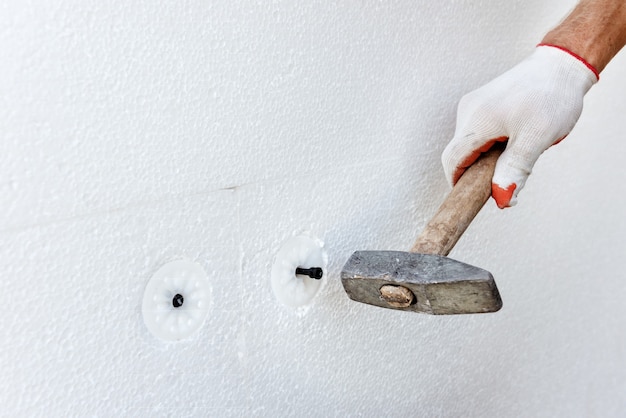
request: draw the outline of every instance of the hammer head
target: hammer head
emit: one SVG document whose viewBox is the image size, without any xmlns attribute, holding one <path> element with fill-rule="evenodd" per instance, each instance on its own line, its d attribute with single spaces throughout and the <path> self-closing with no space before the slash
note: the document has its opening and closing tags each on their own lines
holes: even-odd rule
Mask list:
<svg viewBox="0 0 626 418">
<path fill-rule="evenodd" d="M 502 302 L 493 277 L 488 271 L 443 256 L 393 251 L 357 251 L 348 260 L 341 273 L 341 280 L 347 294 L 352 300 L 386 308 L 440 315 L 496 312 L 502 307 Z"/>
</svg>

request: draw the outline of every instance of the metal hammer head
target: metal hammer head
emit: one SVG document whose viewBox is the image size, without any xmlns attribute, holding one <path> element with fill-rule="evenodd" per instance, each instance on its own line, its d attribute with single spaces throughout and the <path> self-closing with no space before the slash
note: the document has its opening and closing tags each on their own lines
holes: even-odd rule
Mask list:
<svg viewBox="0 0 626 418">
<path fill-rule="evenodd" d="M 484 313 L 498 311 L 503 305 L 493 277 L 488 271 L 443 256 L 393 251 L 357 251 L 348 260 L 341 273 L 341 278 L 345 291 L 351 299 L 380 307 L 438 315 L 453 314 Z"/>
</svg>

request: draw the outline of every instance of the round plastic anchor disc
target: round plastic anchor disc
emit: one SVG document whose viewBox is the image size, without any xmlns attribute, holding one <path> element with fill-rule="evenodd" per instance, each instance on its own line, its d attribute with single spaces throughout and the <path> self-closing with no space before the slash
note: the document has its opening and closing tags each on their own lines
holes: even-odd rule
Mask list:
<svg viewBox="0 0 626 418">
<path fill-rule="evenodd" d="M 271 273 L 271 284 L 274 293 L 279 302 L 290 307 L 300 307 L 310 303 L 321 287 L 321 280 L 312 278 L 301 274 L 296 275 L 296 268 L 309 269 L 314 267 L 325 269 L 327 261 L 327 256 L 323 246 L 323 242 L 318 239 L 304 235 L 300 235 L 291 238 L 285 242 L 277 254 Z"/>
<path fill-rule="evenodd" d="M 149 331 L 158 338 L 167 341 L 177 341 L 188 337 L 198 330 L 203 324 L 209 311 L 211 295 L 211 289 L 208 277 L 200 265 L 194 262 L 185 260 L 178 260 L 163 265 L 152 277 L 145 288 L 142 306 L 143 319 Z"/>
</svg>

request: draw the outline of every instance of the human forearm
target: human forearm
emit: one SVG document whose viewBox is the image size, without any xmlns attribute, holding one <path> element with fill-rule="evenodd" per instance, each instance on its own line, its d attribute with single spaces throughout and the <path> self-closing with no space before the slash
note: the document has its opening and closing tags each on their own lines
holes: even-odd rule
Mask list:
<svg viewBox="0 0 626 418">
<path fill-rule="evenodd" d="M 500 209 L 517 204 L 517 198 L 540 155 L 547 149 L 564 139 L 574 127 L 582 111 L 584 96 L 598 80 L 598 75 L 626 43 L 626 0 L 582 0 L 564 21 L 546 35 L 539 46 L 522 62 L 485 85 L 465 95 L 458 104 L 455 135 L 442 154 L 442 161 L 447 178 L 452 185 L 462 176 L 464 171 L 484 152 L 496 142 L 507 141 L 506 149 L 498 159 L 492 179 L 492 195 Z"/>
<path fill-rule="evenodd" d="M 564 21 L 545 36 L 541 43 L 556 45 L 567 49 L 583 58 L 600 73 L 626 43 L 626 0 L 582 0 Z"/>
</svg>

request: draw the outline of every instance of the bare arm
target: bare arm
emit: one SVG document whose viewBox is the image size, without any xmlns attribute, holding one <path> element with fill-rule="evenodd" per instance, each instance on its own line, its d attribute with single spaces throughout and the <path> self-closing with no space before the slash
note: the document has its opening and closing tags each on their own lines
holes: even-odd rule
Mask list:
<svg viewBox="0 0 626 418">
<path fill-rule="evenodd" d="M 582 0 L 561 24 L 547 34 L 541 42 L 545 44 L 551 44 L 560 46 L 582 57 L 600 73 L 626 43 L 626 0 Z"/>
</svg>

